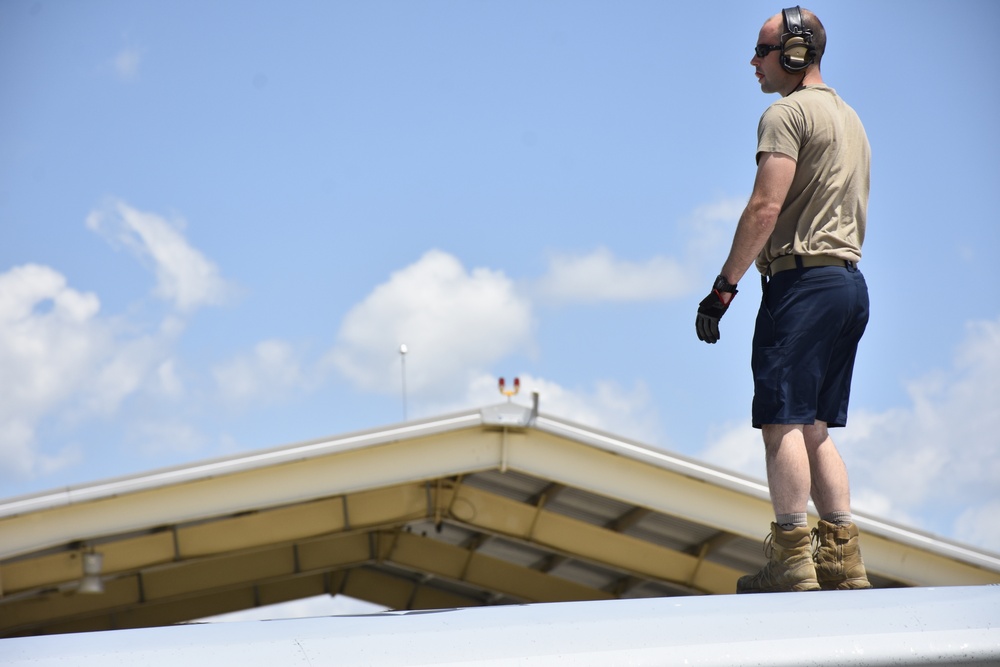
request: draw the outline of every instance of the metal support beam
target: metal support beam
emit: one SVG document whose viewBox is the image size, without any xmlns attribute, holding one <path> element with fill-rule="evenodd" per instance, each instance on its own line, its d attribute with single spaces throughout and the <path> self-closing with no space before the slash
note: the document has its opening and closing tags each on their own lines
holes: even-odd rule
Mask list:
<svg viewBox="0 0 1000 667">
<path fill-rule="evenodd" d="M 616 532 L 625 532 L 639 523 L 644 518 L 653 512 L 645 507 L 634 507 L 627 512 L 608 524 L 607 528 Z"/>
<path fill-rule="evenodd" d="M 697 558 L 598 526 L 501 497 L 467 486 L 458 489 L 452 518 L 477 529 L 496 533 L 538 544 L 562 554 L 567 554 L 643 578 L 657 579 L 693 587 L 706 592 L 721 593 L 734 591 L 736 580 L 743 572 L 711 562 L 699 563 Z"/>
</svg>

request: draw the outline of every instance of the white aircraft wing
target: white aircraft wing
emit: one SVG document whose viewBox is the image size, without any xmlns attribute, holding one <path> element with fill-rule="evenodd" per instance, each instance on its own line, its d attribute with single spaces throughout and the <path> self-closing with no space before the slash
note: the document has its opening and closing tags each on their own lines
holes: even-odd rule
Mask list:
<svg viewBox="0 0 1000 667">
<path fill-rule="evenodd" d="M 679 597 L 485 607 L 287 620 L 203 624 L 5 639 L 0 640 L 0 664 L 10 667 L 23 666 L 41 667 L 182 666 L 368 665 L 375 666 L 424 665 L 615 665 L 834 665 L 838 666 L 1000 664 L 1000 586 L 983 586 L 779 594 Z"/>
</svg>

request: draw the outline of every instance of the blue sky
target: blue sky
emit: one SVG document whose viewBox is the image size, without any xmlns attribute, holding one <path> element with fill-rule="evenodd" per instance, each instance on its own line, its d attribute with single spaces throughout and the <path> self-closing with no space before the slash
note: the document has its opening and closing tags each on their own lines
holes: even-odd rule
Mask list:
<svg viewBox="0 0 1000 667">
<path fill-rule="evenodd" d="M 749 62 L 759 27 L 782 6 L 740 0 L 703 5 L 660 2 L 245 2 L 6 1 L 0 5 L 0 440 L 0 498 L 394 423 L 403 419 L 399 344 L 407 344 L 407 418 L 418 418 L 499 402 L 498 376 L 540 391 L 542 411 L 762 478 L 760 434 L 750 428 L 749 342 L 758 296 L 755 277 L 748 275 L 713 347 L 696 340 L 694 313 L 726 256 L 733 228 L 753 183 L 756 121 L 774 97 L 761 94 Z M 835 433 L 851 472 L 856 510 L 1000 552 L 1000 301 L 994 291 L 1000 201 L 1000 95 L 988 72 L 998 71 L 1000 3 L 867 2 L 840 0 L 812 3 L 830 33 L 823 76 L 863 117 L 873 149 L 873 182 L 863 268 L 871 288 L 873 318 L 860 350 L 849 426 Z"/>
</svg>

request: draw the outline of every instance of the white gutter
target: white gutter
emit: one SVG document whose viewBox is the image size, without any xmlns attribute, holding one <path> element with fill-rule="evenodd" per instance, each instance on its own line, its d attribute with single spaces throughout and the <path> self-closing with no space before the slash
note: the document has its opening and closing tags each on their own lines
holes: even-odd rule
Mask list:
<svg viewBox="0 0 1000 667">
<path fill-rule="evenodd" d="M 417 423 L 408 423 L 386 429 L 362 432 L 337 438 L 314 441 L 263 451 L 253 454 L 214 460 L 190 466 L 172 468 L 34 495 L 15 498 L 0 504 L 0 519 L 14 516 L 134 493 L 182 483 L 203 480 L 327 455 L 334 452 L 344 452 L 396 441 L 407 438 L 425 437 L 439 433 L 477 426 L 481 423 L 481 413 L 476 411 Z"/>
</svg>

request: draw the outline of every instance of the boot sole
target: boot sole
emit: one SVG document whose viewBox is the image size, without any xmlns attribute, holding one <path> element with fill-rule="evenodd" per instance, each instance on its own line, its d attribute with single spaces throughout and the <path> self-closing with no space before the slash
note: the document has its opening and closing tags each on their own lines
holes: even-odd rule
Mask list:
<svg viewBox="0 0 1000 667">
<path fill-rule="evenodd" d="M 821 590 L 864 590 L 871 589 L 874 587 L 866 580 L 849 580 L 833 583 L 820 582 Z"/>
<path fill-rule="evenodd" d="M 776 593 L 797 592 L 810 592 L 824 590 L 817 584 L 799 584 L 789 588 L 775 589 L 747 589 L 741 590 L 738 586 L 736 593 L 739 594 Z"/>
</svg>

